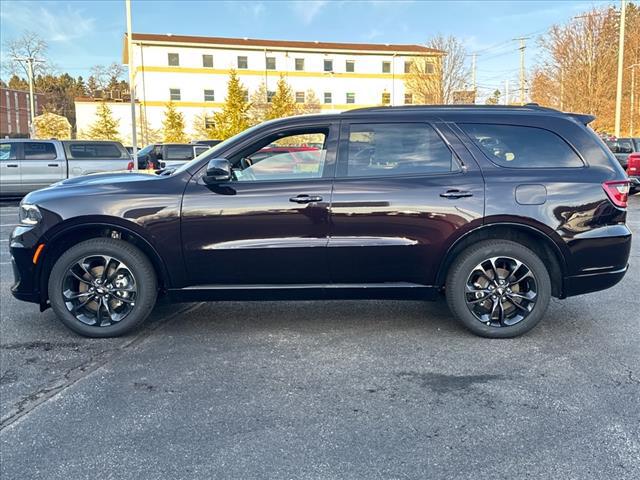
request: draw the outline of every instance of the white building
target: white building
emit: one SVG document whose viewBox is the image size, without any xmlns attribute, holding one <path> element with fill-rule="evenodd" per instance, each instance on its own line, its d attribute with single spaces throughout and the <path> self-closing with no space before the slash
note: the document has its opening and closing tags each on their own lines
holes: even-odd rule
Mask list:
<svg viewBox="0 0 640 480">
<path fill-rule="evenodd" d="M 192 129 L 195 117 L 204 118 L 219 110 L 224 103 L 230 70 L 236 71 L 249 96 L 264 82 L 268 92 L 274 91 L 280 75 L 284 75 L 292 88 L 298 102 L 304 103 L 308 91 L 312 90 L 320 103 L 322 112 L 338 112 L 353 108 L 385 104 L 398 105 L 412 103 L 412 95 L 405 92 L 404 77 L 413 58 L 422 57 L 434 64 L 434 77 L 443 52 L 418 45 L 367 44 L 265 40 L 134 33 L 132 67 L 135 73 L 136 98 L 151 128 L 160 129 L 166 103 L 172 101 L 185 117 L 187 129 Z M 78 130 L 86 129 L 97 103 L 90 101 L 76 101 Z M 130 138 L 130 106 L 115 102 L 111 108 L 119 119 L 123 139 Z M 125 35 L 124 63 L 128 63 Z"/>
</svg>

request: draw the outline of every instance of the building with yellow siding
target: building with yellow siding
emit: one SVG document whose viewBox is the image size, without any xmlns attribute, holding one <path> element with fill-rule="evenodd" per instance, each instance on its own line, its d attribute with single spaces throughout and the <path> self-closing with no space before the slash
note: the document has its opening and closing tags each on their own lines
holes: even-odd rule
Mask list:
<svg viewBox="0 0 640 480">
<path fill-rule="evenodd" d="M 213 112 L 221 108 L 225 98 L 229 73 L 232 69 L 236 71 L 249 96 L 264 83 L 268 92 L 274 92 L 280 75 L 284 75 L 294 93 L 297 102 L 305 103 L 309 90 L 314 91 L 322 112 L 338 112 L 353 108 L 385 104 L 400 105 L 412 103 L 412 95 L 405 91 L 404 79 L 414 57 L 422 57 L 433 64 L 434 81 L 437 81 L 438 64 L 444 52 L 418 45 L 342 43 L 270 40 L 134 33 L 132 66 L 135 73 L 136 98 L 138 106 L 151 128 L 160 129 L 166 102 L 172 101 L 185 116 L 187 130 L 192 129 L 195 118 L 211 118 Z M 79 131 L 87 127 L 83 124 L 91 121 L 91 115 L 96 106 L 95 101 L 78 99 L 76 103 Z M 111 109 L 120 120 L 123 139 L 130 138 L 130 121 L 125 103 L 114 103 Z M 125 35 L 123 63 L 128 63 Z"/>
</svg>

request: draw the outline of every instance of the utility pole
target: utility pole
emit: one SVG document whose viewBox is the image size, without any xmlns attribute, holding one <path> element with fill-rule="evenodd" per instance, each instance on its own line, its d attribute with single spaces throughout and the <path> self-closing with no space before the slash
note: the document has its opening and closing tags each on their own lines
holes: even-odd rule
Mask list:
<svg viewBox="0 0 640 480">
<path fill-rule="evenodd" d="M 520 41 L 519 51 L 520 49 L 520 104 L 523 105 L 525 104 L 525 58 L 526 40 L 531 37 L 519 37 L 514 39 Z"/>
<path fill-rule="evenodd" d="M 29 86 L 30 109 L 29 130 L 30 134 L 30 138 L 33 138 L 35 134 L 34 122 L 35 114 L 34 81 L 34 71 L 33 64 L 39 62 L 44 62 L 31 56 L 29 57 L 14 57 L 14 60 L 20 62 L 27 62 L 27 71 Z"/>
<path fill-rule="evenodd" d="M 623 70 L 624 62 L 624 39 L 625 31 L 626 9 L 626 0 L 621 0 L 621 12 L 620 17 L 619 38 L 618 63 L 616 97 L 615 116 L 615 131 L 614 133 L 616 137 L 620 137 L 621 123 L 622 91 Z"/>
<path fill-rule="evenodd" d="M 631 69 L 631 81 L 630 104 L 630 115 L 629 132 L 629 136 L 632 137 L 634 136 L 634 124 L 635 92 L 635 69 L 640 66 L 640 63 L 636 63 L 626 68 Z"/>
<path fill-rule="evenodd" d="M 505 81 L 505 91 L 504 104 L 508 106 L 509 104 L 509 81 L 507 78 Z"/>
<path fill-rule="evenodd" d="M 560 110 L 563 111 L 564 109 L 564 72 L 562 68 L 560 70 Z"/>
<path fill-rule="evenodd" d="M 133 66 L 133 52 L 132 33 L 131 10 L 131 4 L 130 0 L 125 0 L 127 31 L 128 62 L 129 82 L 131 113 L 132 135 L 132 145 L 133 167 L 133 171 L 138 171 L 137 148 L 136 116 L 135 107 L 135 82 Z"/>
<path fill-rule="evenodd" d="M 476 62 L 477 54 L 475 53 L 473 54 L 472 55 L 472 88 L 474 92 L 474 98 L 475 96 L 475 92 L 477 87 L 476 80 Z"/>
</svg>

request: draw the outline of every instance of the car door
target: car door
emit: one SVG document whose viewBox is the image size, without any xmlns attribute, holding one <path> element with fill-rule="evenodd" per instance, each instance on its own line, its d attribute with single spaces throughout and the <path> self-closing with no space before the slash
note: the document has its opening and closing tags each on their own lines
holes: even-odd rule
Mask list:
<svg viewBox="0 0 640 480">
<path fill-rule="evenodd" d="M 64 154 L 53 142 L 40 141 L 36 142 L 22 142 L 23 147 L 22 158 L 20 159 L 21 181 L 25 191 L 31 191 L 45 187 L 64 179 L 64 164 L 66 161 Z"/>
<path fill-rule="evenodd" d="M 22 193 L 20 174 L 20 163 L 18 159 L 18 151 L 20 144 L 16 142 L 0 142 L 0 194 L 5 195 L 12 195 Z"/>
<path fill-rule="evenodd" d="M 187 271 L 192 285 L 262 285 L 325 284 L 329 279 L 326 257 L 326 247 L 328 235 L 328 207 L 330 203 L 333 169 L 335 165 L 337 125 L 330 123 L 306 123 L 301 125 L 264 132 L 246 146 L 238 146 L 239 150 L 228 154 L 233 170 L 233 180 L 219 185 L 206 185 L 202 179 L 203 170 L 195 175 L 189 183 L 184 194 L 182 212 L 182 242 Z M 259 152 L 266 146 L 275 142 L 289 147 L 290 151 L 264 157 Z M 302 156 L 295 146 L 322 136 L 322 148 L 308 149 Z"/>
<path fill-rule="evenodd" d="M 379 123 L 355 121 L 342 121 L 337 172 L 332 196 L 330 237 L 327 251 L 332 282 L 340 284 L 404 284 L 434 285 L 438 268 L 448 248 L 454 240 L 481 223 L 484 209 L 484 186 L 481 173 L 474 160 L 445 124 L 412 120 Z"/>
</svg>

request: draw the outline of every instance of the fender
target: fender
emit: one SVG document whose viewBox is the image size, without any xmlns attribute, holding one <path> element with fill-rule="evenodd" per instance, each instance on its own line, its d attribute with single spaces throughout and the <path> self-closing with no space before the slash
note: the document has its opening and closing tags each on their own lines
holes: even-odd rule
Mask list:
<svg viewBox="0 0 640 480">
<path fill-rule="evenodd" d="M 552 245 L 552 249 L 560 260 L 560 267 L 564 276 L 567 270 L 566 257 L 569 251 L 560 239 L 560 243 L 564 248 L 560 246 L 558 240 L 553 239 L 552 236 L 541 229 L 526 223 L 522 223 L 513 221 L 496 221 L 492 223 L 486 223 L 467 232 L 456 240 L 448 249 L 440 263 L 436 279 L 436 285 L 444 285 L 447 269 L 453 260 L 452 256 L 458 246 L 472 235 L 499 227 L 504 227 L 524 230 L 532 234 L 545 239 L 548 244 Z"/>
</svg>

